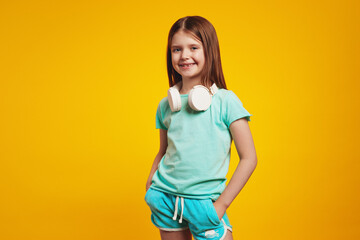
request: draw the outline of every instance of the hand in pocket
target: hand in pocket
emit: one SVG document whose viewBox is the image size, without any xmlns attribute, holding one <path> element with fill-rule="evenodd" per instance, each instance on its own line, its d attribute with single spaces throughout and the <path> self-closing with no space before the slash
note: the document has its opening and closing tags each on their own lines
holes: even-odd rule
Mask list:
<svg viewBox="0 0 360 240">
<path fill-rule="evenodd" d="M 226 207 L 225 207 L 221 204 L 220 204 L 217 201 L 213 202 L 214 207 L 220 221 L 222 219 L 226 211 Z"/>
</svg>

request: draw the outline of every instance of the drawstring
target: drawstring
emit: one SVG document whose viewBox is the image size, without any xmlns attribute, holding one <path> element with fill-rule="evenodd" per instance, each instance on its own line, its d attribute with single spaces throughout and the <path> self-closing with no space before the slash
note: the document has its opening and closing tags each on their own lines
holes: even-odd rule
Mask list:
<svg viewBox="0 0 360 240">
<path fill-rule="evenodd" d="M 173 220 L 176 220 L 177 217 L 178 205 L 179 196 L 176 197 L 175 205 L 175 209 L 174 213 Z M 183 214 L 184 206 L 184 201 L 183 197 L 179 197 L 181 198 L 181 213 L 179 221 L 179 223 L 182 223 Z"/>
<path fill-rule="evenodd" d="M 184 206 L 184 200 L 182 196 L 181 199 L 181 214 L 180 218 L 179 223 L 182 223 L 183 214 Z"/>
<path fill-rule="evenodd" d="M 174 213 L 173 220 L 177 220 L 176 219 L 178 208 L 178 198 L 179 198 L 177 195 L 175 205 L 175 209 Z"/>
</svg>

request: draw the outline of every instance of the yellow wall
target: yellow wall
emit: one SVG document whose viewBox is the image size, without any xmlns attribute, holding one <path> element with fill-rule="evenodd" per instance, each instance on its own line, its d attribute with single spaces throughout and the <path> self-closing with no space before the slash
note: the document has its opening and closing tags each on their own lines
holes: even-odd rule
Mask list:
<svg viewBox="0 0 360 240">
<path fill-rule="evenodd" d="M 250 124 L 258 156 L 258 167 L 228 211 L 236 239 L 287 239 L 360 239 L 359 172 L 360 168 L 359 135 L 359 106 L 360 10 L 359 1 L 222 1 L 146 1 L 72 1 L 2 1 L 0 5 L 0 238 L 6 240 L 51 240 L 159 239 L 159 233 L 150 220 L 150 211 L 144 201 L 145 183 L 159 144 L 158 132 L 155 128 L 155 113 L 158 102 L 165 96 L 168 88 L 165 60 L 166 38 L 171 25 L 179 18 L 188 15 L 200 15 L 211 21 L 218 32 L 224 73 L 228 87 L 238 95 L 245 107 L 253 116 Z M 230 177 L 239 159 L 233 146 Z"/>
</svg>

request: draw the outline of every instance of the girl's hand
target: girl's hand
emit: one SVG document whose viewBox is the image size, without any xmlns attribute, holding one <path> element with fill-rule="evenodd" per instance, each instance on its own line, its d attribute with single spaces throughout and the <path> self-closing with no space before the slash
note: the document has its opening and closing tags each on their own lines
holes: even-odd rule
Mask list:
<svg viewBox="0 0 360 240">
<path fill-rule="evenodd" d="M 222 202 L 217 201 L 216 200 L 213 204 L 217 213 L 218 216 L 220 220 L 222 219 L 226 211 L 227 207 L 223 204 L 220 203 Z"/>
</svg>

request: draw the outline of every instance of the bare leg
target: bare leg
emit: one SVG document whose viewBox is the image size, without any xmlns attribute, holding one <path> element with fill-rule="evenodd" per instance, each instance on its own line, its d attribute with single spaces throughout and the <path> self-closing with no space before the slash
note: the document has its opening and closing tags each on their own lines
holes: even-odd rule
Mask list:
<svg viewBox="0 0 360 240">
<path fill-rule="evenodd" d="M 187 230 L 179 231 L 166 231 L 160 230 L 161 239 L 164 240 L 191 240 L 192 238 L 192 237 L 191 233 L 189 229 L 185 229 Z"/>
</svg>

